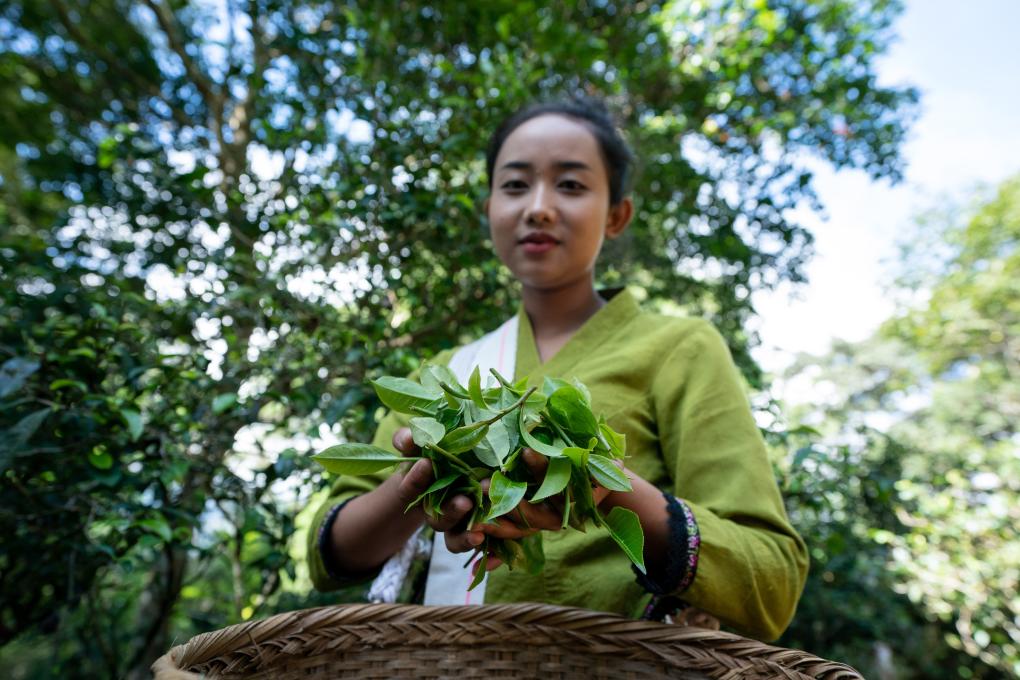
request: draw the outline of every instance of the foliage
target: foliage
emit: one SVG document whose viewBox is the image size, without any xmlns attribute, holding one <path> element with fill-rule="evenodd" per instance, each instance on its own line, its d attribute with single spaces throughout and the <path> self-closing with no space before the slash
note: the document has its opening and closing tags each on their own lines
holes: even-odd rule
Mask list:
<svg viewBox="0 0 1020 680">
<path fill-rule="evenodd" d="M 532 503 L 553 497 L 561 511 L 563 524 L 582 531 L 589 522 L 605 529 L 639 570 L 645 574 L 643 555 L 644 535 L 635 512 L 616 506 L 604 519 L 592 494 L 597 484 L 611 491 L 632 491 L 631 483 L 615 462 L 624 459 L 625 438 L 592 412 L 588 389 L 580 382 L 546 378 L 541 391 L 527 387 L 527 378 L 513 385 L 492 368 L 497 385 L 483 388 L 477 365 L 464 388 L 449 367 L 427 364 L 420 369 L 419 381 L 383 376 L 372 383 L 382 402 L 394 411 L 412 416 L 409 422 L 413 440 L 432 467 L 435 481 L 407 507 L 420 506 L 427 515 L 437 519 L 444 501 L 459 493 L 475 500 L 468 526 L 493 520 L 514 510 L 526 498 Z M 367 444 L 351 443 L 331 447 L 313 458 L 332 474 L 361 475 L 384 470 L 409 459 L 397 453 Z M 474 551 L 481 558 L 471 590 L 483 580 L 490 553 L 511 569 L 520 568 L 539 574 L 545 563 L 540 533 L 520 539 L 486 538 Z M 540 480 L 521 454 L 527 446 L 544 459 L 544 475 Z M 487 492 L 481 487 L 484 479 L 492 479 Z"/>
<path fill-rule="evenodd" d="M 823 477 L 850 484 L 851 493 L 836 493 L 841 503 L 858 497 L 857 484 L 877 485 L 884 497 L 885 517 L 858 505 L 852 513 L 833 514 L 835 530 L 853 547 L 815 556 L 836 579 L 861 577 L 864 571 L 842 567 L 839 559 L 863 557 L 884 578 L 876 584 L 896 604 L 895 610 L 930 623 L 906 622 L 897 639 L 935 638 L 922 649 L 896 649 L 900 664 L 923 677 L 938 677 L 926 664 L 939 654 L 947 658 L 941 677 L 990 677 L 996 673 L 1020 676 L 1020 434 L 1017 430 L 1020 413 L 1020 302 L 1020 176 L 1005 182 L 993 197 L 983 199 L 966 219 L 940 223 L 930 218 L 922 223 L 927 239 L 942 243 L 940 249 L 907 250 L 904 266 L 909 293 L 900 311 L 868 342 L 838 345 L 814 372 L 814 385 L 828 385 L 833 397 L 820 408 L 807 409 L 829 440 L 842 442 L 844 454 L 860 461 L 851 469 Z M 847 625 L 869 598 L 857 596 L 836 623 Z M 819 522 L 802 524 L 817 541 Z M 816 494 L 826 483 L 812 482 Z M 911 626 L 929 632 L 908 634 Z M 836 464 L 829 457 L 821 465 Z"/>
<path fill-rule="evenodd" d="M 804 152 L 880 176 L 898 176 L 900 143 L 915 94 L 876 85 L 872 62 L 884 50 L 897 1 L 718 0 L 704 3 L 376 2 L 25 0 L 0 6 L 0 362 L 5 368 L 0 417 L 3 440 L 2 640 L 54 645 L 23 672 L 34 675 L 138 677 L 171 640 L 294 604 L 287 548 L 297 512 L 321 480 L 303 459 L 321 435 L 363 441 L 374 426 L 379 402 L 363 386 L 369 377 L 409 372 L 419 359 L 492 327 L 514 304 L 509 277 L 495 262 L 477 215 L 485 190 L 479 144 L 497 120 L 528 99 L 581 92 L 605 95 L 617 109 L 644 163 L 636 180 L 639 219 L 618 250 L 607 254 L 604 281 L 642 284 L 654 299 L 714 318 L 750 379 L 757 380 L 743 329 L 752 288 L 798 279 L 811 240 L 787 209 L 813 200 Z"/>
</svg>

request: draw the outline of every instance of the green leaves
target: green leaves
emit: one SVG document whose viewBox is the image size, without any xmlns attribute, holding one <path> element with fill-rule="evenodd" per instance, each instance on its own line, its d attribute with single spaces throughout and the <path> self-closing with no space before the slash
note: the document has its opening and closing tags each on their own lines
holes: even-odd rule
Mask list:
<svg viewBox="0 0 1020 680">
<path fill-rule="evenodd" d="M 415 444 L 420 447 L 435 446 L 442 440 L 446 433 L 445 427 L 438 421 L 433 418 L 426 417 L 410 418 L 410 429 L 412 433 L 412 437 Z"/>
<path fill-rule="evenodd" d="M 128 428 L 132 441 L 137 441 L 141 435 L 143 430 L 143 423 L 141 415 L 138 411 L 131 409 L 121 409 L 120 413 Z"/>
<path fill-rule="evenodd" d="M 598 432 L 598 424 L 588 405 L 583 393 L 573 386 L 567 385 L 558 389 L 548 397 L 548 412 L 552 420 L 563 429 L 571 433 L 586 437 L 595 436 Z"/>
<path fill-rule="evenodd" d="M 212 409 L 215 414 L 221 414 L 235 405 L 237 401 L 237 395 L 233 393 L 227 393 L 216 396 L 212 403 Z"/>
<path fill-rule="evenodd" d="M 314 456 L 313 459 L 333 474 L 360 475 L 375 473 L 405 461 L 413 460 L 394 452 L 367 444 L 359 444 L 355 443 L 334 446 Z"/>
<path fill-rule="evenodd" d="M 513 511 L 524 497 L 527 491 L 527 482 L 513 482 L 497 470 L 492 476 L 489 491 L 489 498 L 492 506 L 483 520 L 487 522 Z"/>
<path fill-rule="evenodd" d="M 554 458 L 549 460 L 545 476 L 542 484 L 532 497 L 531 502 L 535 503 L 560 493 L 565 489 L 570 479 L 572 468 L 571 461 L 564 457 L 559 458 Z"/>
<path fill-rule="evenodd" d="M 14 357 L 4 362 L 0 369 L 0 398 L 3 398 L 19 390 L 26 380 L 39 369 L 39 362 L 18 357 Z"/>
<path fill-rule="evenodd" d="M 381 401 L 389 408 L 400 413 L 409 414 L 416 414 L 422 410 L 429 410 L 435 400 L 442 398 L 442 393 L 425 387 L 419 383 L 403 378 L 383 377 L 372 382 L 374 388 Z"/>
<path fill-rule="evenodd" d="M 644 539 L 642 530 L 638 516 L 631 510 L 617 506 L 613 508 L 604 519 L 605 525 L 614 541 L 618 544 L 642 573 L 646 572 L 643 556 Z"/>
<path fill-rule="evenodd" d="M 624 437 L 591 412 L 589 392 L 581 382 L 546 378 L 541 392 L 528 388 L 526 379 L 513 384 L 493 370 L 497 386 L 484 388 L 478 369 L 472 371 L 465 389 L 447 367 L 427 365 L 420 370 L 420 382 L 387 376 L 372 382 L 383 403 L 400 412 L 416 415 L 408 421 L 414 442 L 431 462 L 436 480 L 407 507 L 422 507 L 427 514 L 436 517 L 445 500 L 455 494 L 467 495 L 475 503 L 470 522 L 490 522 L 510 514 L 523 502 L 538 503 L 561 496 L 562 525 L 582 530 L 589 521 L 598 527 L 607 526 L 628 557 L 641 567 L 642 529 L 628 515 L 615 512 L 612 526 L 599 514 L 593 493 L 594 483 L 617 493 L 631 490 L 630 482 L 616 462 L 623 457 Z M 368 475 L 409 459 L 397 454 L 365 444 L 344 444 L 319 453 L 314 459 L 335 474 Z M 480 582 L 488 554 L 497 555 L 510 569 L 521 567 L 535 574 L 544 564 L 540 533 L 518 541 L 488 538 L 478 550 L 483 554 L 475 582 Z M 525 447 L 546 458 L 545 473 L 539 478 L 521 455 Z M 482 482 L 489 477 L 488 493 L 483 492 Z"/>
<path fill-rule="evenodd" d="M 631 491 L 632 487 L 627 477 L 612 459 L 596 454 L 591 454 L 588 459 L 588 469 L 595 480 L 604 487 L 612 491 Z"/>
</svg>

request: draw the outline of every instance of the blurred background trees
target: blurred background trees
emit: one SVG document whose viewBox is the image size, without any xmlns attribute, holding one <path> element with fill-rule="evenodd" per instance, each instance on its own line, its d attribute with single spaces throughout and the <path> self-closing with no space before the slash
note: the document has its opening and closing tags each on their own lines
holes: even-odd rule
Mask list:
<svg viewBox="0 0 1020 680">
<path fill-rule="evenodd" d="M 900 263 L 902 277 L 890 287 L 899 300 L 899 310 L 872 338 L 857 344 L 838 344 L 827 357 L 804 357 L 794 371 L 819 401 L 790 411 L 790 415 L 811 426 L 788 479 L 799 512 L 809 511 L 799 522 L 814 540 L 811 592 L 839 594 L 844 606 L 829 598 L 815 602 L 817 618 L 802 608 L 787 639 L 806 646 L 859 644 L 865 639 L 897 641 L 888 652 L 915 648 L 917 677 L 987 677 L 1020 676 L 1020 363 L 1020 175 L 991 191 L 978 192 L 970 206 L 941 208 L 921 218 Z"/>
<path fill-rule="evenodd" d="M 25 0 L 0 6 L 0 530 L 0 658 L 21 677 L 138 677 L 175 640 L 255 616 L 336 600 L 308 593 L 294 532 L 322 479 L 305 455 L 326 440 L 367 438 L 379 413 L 366 378 L 412 370 L 421 360 L 494 326 L 514 308 L 515 291 L 492 255 L 479 208 L 485 194 L 483 142 L 497 121 L 526 101 L 582 93 L 607 97 L 642 160 L 635 183 L 638 211 L 633 229 L 606 256 L 601 282 L 638 284 L 655 306 L 709 317 L 721 328 L 752 387 L 764 382 L 749 353 L 750 290 L 800 280 L 812 237 L 795 221 L 793 208 L 817 209 L 808 158 L 895 179 L 916 92 L 877 85 L 873 71 L 900 3 L 884 0 L 532 3 L 211 1 Z M 791 639 L 822 655 L 864 664 L 886 635 L 943 625 L 960 645 L 964 664 L 1013 644 L 975 619 L 962 631 L 959 596 L 932 610 L 927 567 L 903 558 L 917 546 L 901 516 L 924 518 L 933 533 L 950 526 L 903 495 L 937 481 L 909 471 L 891 445 L 841 448 L 856 467 L 841 471 L 839 457 L 818 445 L 779 461 L 799 525 L 833 571 L 817 571 Z M 902 626 L 882 629 L 873 589 L 847 591 L 871 629 L 826 632 L 834 584 L 907 583 L 923 588 L 901 596 Z M 904 317 L 902 336 L 932 339 L 917 331 L 938 321 Z M 959 336 L 976 342 L 981 321 L 999 313 L 987 306 Z M 908 678 L 914 653 L 897 646 L 893 662 Z M 958 355 L 927 370 L 972 370 Z M 980 617 L 1016 612 L 1015 602 L 981 608 Z M 920 453 L 911 439 L 897 434 L 895 446 Z M 946 307 L 972 298 L 944 293 Z M 794 427 L 776 437 L 803 437 Z"/>
</svg>

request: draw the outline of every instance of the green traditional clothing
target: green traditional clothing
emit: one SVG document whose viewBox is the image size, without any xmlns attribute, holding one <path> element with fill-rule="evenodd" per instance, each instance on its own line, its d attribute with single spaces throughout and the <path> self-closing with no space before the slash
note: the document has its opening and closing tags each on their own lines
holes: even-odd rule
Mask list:
<svg viewBox="0 0 1020 680">
<path fill-rule="evenodd" d="M 808 561 L 806 547 L 788 521 L 760 433 L 752 417 L 741 380 L 722 337 L 709 323 L 698 319 L 670 317 L 643 312 L 629 291 L 622 291 L 590 318 L 556 355 L 543 364 L 539 358 L 528 315 L 520 310 L 515 379 L 528 376 L 529 384 L 540 388 L 544 377 L 577 378 L 590 389 L 593 412 L 604 415 L 612 428 L 626 436 L 627 468 L 685 502 L 696 519 L 701 538 L 696 577 L 681 598 L 748 635 L 768 640 L 778 637 L 792 617 L 806 577 Z M 628 560 L 604 531 L 591 528 L 585 534 L 572 530 L 545 533 L 546 568 L 538 576 L 500 568 L 490 573 L 485 603 L 533 601 L 602 610 L 637 617 L 651 598 L 636 582 Z M 333 589 L 342 585 L 328 575 L 317 548 L 318 527 L 333 506 L 377 486 L 383 477 L 340 477 L 314 521 L 309 544 L 312 579 L 318 589 Z M 374 444 L 391 449 L 393 432 L 406 425 L 406 417 L 390 413 L 379 425 Z M 436 362 L 449 362 L 450 351 L 437 356 Z"/>
</svg>

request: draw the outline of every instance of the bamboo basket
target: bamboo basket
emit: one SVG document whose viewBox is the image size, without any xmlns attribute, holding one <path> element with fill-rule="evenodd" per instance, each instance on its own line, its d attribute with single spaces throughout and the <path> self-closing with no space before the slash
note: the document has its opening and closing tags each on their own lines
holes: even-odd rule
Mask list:
<svg viewBox="0 0 1020 680">
<path fill-rule="evenodd" d="M 657 678 L 706 679 L 802 679 L 849 680 L 862 678 L 853 668 L 794 650 L 779 648 L 720 631 L 634 620 L 589 610 L 536 604 L 433 607 L 414 605 L 357 605 L 324 607 L 285 613 L 199 635 L 169 651 L 152 665 L 156 680 L 177 680 L 257 678 L 318 680 L 328 678 L 388 679 L 393 678 L 520 678 L 606 680 Z"/>
</svg>

